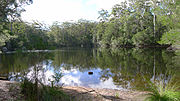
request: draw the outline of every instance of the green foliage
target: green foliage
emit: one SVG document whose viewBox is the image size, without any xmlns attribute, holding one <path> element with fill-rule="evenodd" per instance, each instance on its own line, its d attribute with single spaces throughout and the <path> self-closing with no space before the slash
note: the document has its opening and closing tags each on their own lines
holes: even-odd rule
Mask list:
<svg viewBox="0 0 180 101">
<path fill-rule="evenodd" d="M 54 101 L 56 98 L 56 101 L 70 101 L 70 100 L 69 96 L 64 93 L 61 89 L 56 87 L 52 87 L 41 85 L 41 86 L 36 83 L 32 83 L 32 82 L 26 79 L 21 83 L 21 87 L 22 93 L 23 94 L 25 95 L 25 99 L 28 101 Z"/>
<path fill-rule="evenodd" d="M 29 101 L 33 101 L 37 100 L 37 95 L 34 94 L 37 94 L 36 87 L 36 85 L 32 83 L 26 79 L 25 79 L 23 83 L 21 83 L 21 87 L 22 93 L 27 97 L 25 98 Z"/>
<path fill-rule="evenodd" d="M 180 41 L 180 31 L 178 30 L 170 30 L 170 31 L 166 33 L 162 36 L 161 41 L 158 42 L 161 44 L 165 44 L 178 45 L 179 44 L 180 46 L 179 42 L 180 43 L 179 39 Z"/>
<path fill-rule="evenodd" d="M 109 15 L 107 10 L 102 9 L 102 10 L 98 12 L 100 16 L 97 18 L 100 19 L 101 22 L 105 22 L 109 20 L 108 19 Z"/>
<path fill-rule="evenodd" d="M 0 16 L 4 21 L 8 19 L 7 18 L 9 15 L 12 19 L 15 18 L 19 17 L 24 10 L 25 9 L 21 6 L 24 6 L 26 4 L 31 4 L 32 2 L 32 0 L 0 0 Z"/>
<path fill-rule="evenodd" d="M 6 41 L 7 41 L 11 38 L 10 33 L 10 31 L 9 31 L 7 26 L 6 23 L 3 22 L 2 23 L 0 19 L 0 46 L 4 46 Z"/>
<path fill-rule="evenodd" d="M 93 22 L 88 21 L 86 20 L 82 20 L 83 19 L 79 20 L 79 21 L 75 23 L 65 22 L 61 24 L 57 23 L 57 22 L 53 24 L 50 28 L 50 31 L 47 32 L 48 39 L 49 39 L 48 41 L 51 46 L 62 47 L 70 47 L 75 46 L 79 47 L 81 46 L 88 47 L 92 47 L 93 45 L 93 35 L 92 31 L 94 28 L 96 24 Z"/>
<path fill-rule="evenodd" d="M 165 16 L 162 17 L 162 20 L 164 21 L 162 21 L 164 25 L 168 25 L 169 30 L 165 33 L 163 35 L 160 41 L 158 42 L 161 44 L 169 44 L 174 46 L 175 47 L 179 48 L 180 43 L 179 39 L 180 41 L 180 29 L 179 31 L 180 25 L 180 17 L 179 19 L 180 13 L 179 14 L 180 10 L 180 7 L 179 2 L 180 4 L 179 0 L 175 0 L 174 2 L 170 1 L 169 2 L 165 0 L 165 4 L 168 5 L 168 8 L 171 9 L 171 15 Z"/>
<path fill-rule="evenodd" d="M 149 101 L 180 101 L 180 93 L 179 89 L 180 87 L 175 84 L 177 83 L 174 83 L 171 81 L 172 79 L 171 80 L 167 82 L 163 80 L 157 81 L 159 82 L 155 81 L 154 83 L 150 81 L 149 83 L 150 89 L 150 93 L 149 93 L 147 98 L 144 100 Z"/>
<path fill-rule="evenodd" d="M 46 34 L 46 30 L 43 30 L 43 26 L 44 27 L 41 23 L 35 22 L 30 25 L 31 24 L 27 24 L 23 22 L 17 21 L 13 23 L 12 28 L 13 29 L 12 32 L 15 37 L 10 40 L 9 41 L 10 44 L 12 49 L 18 49 L 23 50 L 30 49 L 28 50 L 39 49 L 47 49 L 48 45 L 47 38 L 48 40 L 48 36 Z M 54 47 L 49 47 L 52 48 Z"/>
<path fill-rule="evenodd" d="M 13 34 L 11 28 L 8 26 L 11 24 L 12 20 L 18 19 L 21 15 L 21 14 L 24 10 L 24 8 L 22 6 L 29 3 L 32 3 L 32 0 L 0 0 L 0 46 L 2 46 L 6 45 L 5 43 L 9 41 L 13 37 L 12 34 Z"/>
<path fill-rule="evenodd" d="M 103 21 L 100 18 L 100 22 L 97 26 L 97 44 L 98 42 L 100 46 L 108 46 L 117 47 L 121 46 L 146 45 L 150 45 L 157 44 L 157 40 L 158 42 L 160 38 L 165 29 L 164 30 L 165 27 L 161 25 L 161 21 L 156 20 L 155 22 L 153 18 L 153 15 L 155 11 L 158 15 L 160 11 L 161 12 L 159 9 L 156 9 L 152 8 L 155 6 L 148 6 L 145 1 L 134 0 L 130 0 L 127 4 L 127 2 L 123 2 L 120 4 L 115 5 L 112 9 L 111 16 L 103 16 L 103 17 L 107 19 Z M 100 16 L 101 16 L 107 13 L 101 13 Z M 159 23 L 155 25 L 157 26 L 154 26 L 154 23 Z M 156 7 L 156 8 L 160 7 L 160 5 Z M 166 15 L 165 12 L 164 15 Z M 155 31 L 154 29 L 155 27 Z"/>
<path fill-rule="evenodd" d="M 140 46 L 152 44 L 154 40 L 152 39 L 154 39 L 152 35 L 152 34 L 149 33 L 148 35 L 148 31 L 150 30 L 146 30 L 139 32 L 133 36 L 132 41 L 133 39 L 133 43 L 137 46 Z"/>
<path fill-rule="evenodd" d="M 56 22 L 48 28 L 46 25 L 38 22 L 36 22 L 29 24 L 21 21 L 20 18 L 21 12 L 25 10 L 21 7 L 27 3 L 32 2 L 32 0 L 14 0 L 6 2 L 1 0 L 0 11 L 0 46 L 7 46 L 11 50 L 22 49 L 27 49 L 31 50 L 36 49 L 54 49 L 62 47 L 91 47 L 95 46 L 106 47 L 113 47 L 140 46 L 146 46 L 164 44 L 171 44 L 175 46 L 179 45 L 179 29 L 180 25 L 179 20 L 179 13 L 180 8 L 178 0 L 173 1 L 169 0 L 163 0 L 159 1 L 153 0 L 152 2 L 148 0 L 131 0 L 119 3 L 113 6 L 111 12 L 103 9 L 99 12 L 99 22 L 95 22 L 81 19 L 76 22 L 64 22 L 62 23 Z M 10 15 L 10 18 L 6 17 Z"/>
</svg>

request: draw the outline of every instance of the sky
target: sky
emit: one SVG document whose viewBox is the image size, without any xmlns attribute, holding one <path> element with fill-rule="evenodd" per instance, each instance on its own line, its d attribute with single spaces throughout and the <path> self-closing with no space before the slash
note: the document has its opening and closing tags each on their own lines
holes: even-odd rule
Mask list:
<svg viewBox="0 0 180 101">
<path fill-rule="evenodd" d="M 31 22 L 34 20 L 35 21 L 43 22 L 43 23 L 51 25 L 52 23 L 56 21 L 60 22 L 71 21 L 76 21 L 79 19 L 84 19 L 98 21 L 98 11 L 101 11 L 99 10 L 104 9 L 110 11 L 113 6 L 114 5 L 119 3 L 123 1 L 124 0 L 34 0 L 32 4 L 25 7 L 26 10 L 27 11 L 22 13 L 22 18 L 24 21 Z"/>
</svg>

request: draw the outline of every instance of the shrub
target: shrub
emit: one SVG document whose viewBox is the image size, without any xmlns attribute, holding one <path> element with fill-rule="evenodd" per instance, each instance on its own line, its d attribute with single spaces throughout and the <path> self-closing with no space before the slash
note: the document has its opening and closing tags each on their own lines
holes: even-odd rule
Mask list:
<svg viewBox="0 0 180 101">
<path fill-rule="evenodd" d="M 25 79 L 23 83 L 21 83 L 21 88 L 22 92 L 24 95 L 26 100 L 29 101 L 70 101 L 70 97 L 63 92 L 60 88 L 56 87 L 45 86 L 41 84 L 41 85 L 36 84 L 38 83 L 33 83 L 26 79 Z"/>
<path fill-rule="evenodd" d="M 179 92 L 180 87 L 176 85 L 178 84 L 177 83 L 173 83 L 171 79 L 169 82 L 165 82 L 165 80 L 158 80 L 160 81 L 155 81 L 154 83 L 151 81 L 149 82 L 150 90 L 149 89 L 150 93 L 146 94 L 149 96 L 144 100 L 147 101 L 180 101 L 180 90 Z"/>
</svg>

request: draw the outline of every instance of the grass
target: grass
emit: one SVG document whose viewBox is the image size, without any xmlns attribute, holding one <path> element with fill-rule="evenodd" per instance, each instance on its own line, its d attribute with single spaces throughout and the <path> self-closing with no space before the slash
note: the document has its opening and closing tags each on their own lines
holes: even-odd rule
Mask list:
<svg viewBox="0 0 180 101">
<path fill-rule="evenodd" d="M 149 92 L 150 91 L 151 92 L 147 94 L 148 97 L 144 100 L 147 101 L 180 101 L 180 86 L 177 85 L 177 81 L 175 84 L 175 81 L 174 83 L 172 79 L 167 82 L 164 81 L 166 80 L 162 80 L 161 78 L 161 80 L 153 82 L 151 81 L 150 80 L 148 84 L 150 88 Z"/>
<path fill-rule="evenodd" d="M 119 93 L 118 94 L 116 91 L 115 96 L 117 99 L 120 98 Z"/>
<path fill-rule="evenodd" d="M 21 82 L 21 86 L 22 94 L 24 94 L 25 98 L 25 100 L 30 101 L 55 101 L 53 100 L 58 101 L 70 101 L 70 97 L 63 92 L 60 88 L 56 87 L 44 86 L 45 85 L 40 86 L 35 83 L 33 83 L 29 81 L 26 78 L 22 84 Z"/>
</svg>

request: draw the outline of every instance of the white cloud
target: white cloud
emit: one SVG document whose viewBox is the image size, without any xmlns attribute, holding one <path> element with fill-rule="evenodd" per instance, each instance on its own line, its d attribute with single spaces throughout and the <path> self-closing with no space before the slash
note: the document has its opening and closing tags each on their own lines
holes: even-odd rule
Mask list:
<svg viewBox="0 0 180 101">
<path fill-rule="evenodd" d="M 112 8 L 113 6 L 114 5 L 119 3 L 125 0 L 90 0 L 86 3 L 91 4 L 97 5 L 97 10 L 105 9 L 108 10 Z"/>
<path fill-rule="evenodd" d="M 98 11 L 102 9 L 106 9 L 108 10 L 112 8 L 112 6 L 124 0 L 34 0 L 34 3 L 31 5 L 25 7 L 26 11 L 22 15 L 23 20 L 29 21 L 36 20 L 41 21 L 39 22 L 44 22 L 48 24 L 52 24 L 52 22 L 57 21 L 61 22 L 73 20 L 77 20 L 83 18 L 89 20 L 97 20 L 98 15 Z"/>
<path fill-rule="evenodd" d="M 81 84 L 80 77 L 78 76 L 79 77 L 75 77 L 71 75 L 65 75 L 61 78 L 61 82 L 65 84 L 65 85 L 72 86 L 80 86 Z"/>
<path fill-rule="evenodd" d="M 104 88 L 108 89 L 112 89 L 125 90 L 121 87 L 116 87 L 118 86 L 114 85 L 113 80 L 114 79 L 110 78 L 109 79 L 103 82 L 102 80 L 99 84 L 90 84 L 89 87 L 94 88 L 99 88 L 103 89 Z"/>
</svg>

